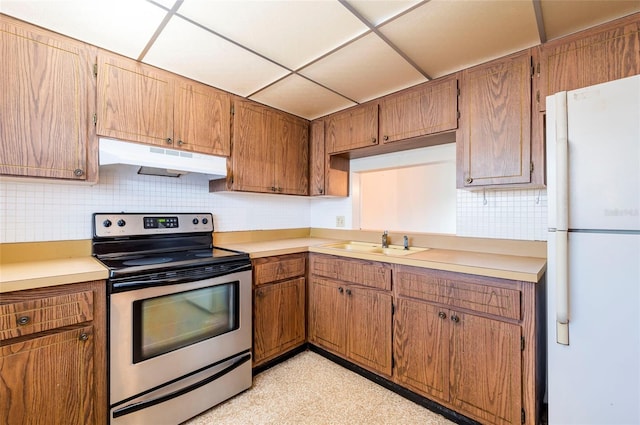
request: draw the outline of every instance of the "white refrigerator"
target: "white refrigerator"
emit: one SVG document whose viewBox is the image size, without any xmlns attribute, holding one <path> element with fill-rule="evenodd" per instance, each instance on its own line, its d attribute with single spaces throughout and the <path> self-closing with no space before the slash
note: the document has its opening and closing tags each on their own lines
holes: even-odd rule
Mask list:
<svg viewBox="0 0 640 425">
<path fill-rule="evenodd" d="M 547 97 L 547 176 L 548 194 L 547 347 L 548 377 L 547 395 L 550 425 L 587 424 L 640 424 L 640 76 L 635 76 Z"/>
</svg>

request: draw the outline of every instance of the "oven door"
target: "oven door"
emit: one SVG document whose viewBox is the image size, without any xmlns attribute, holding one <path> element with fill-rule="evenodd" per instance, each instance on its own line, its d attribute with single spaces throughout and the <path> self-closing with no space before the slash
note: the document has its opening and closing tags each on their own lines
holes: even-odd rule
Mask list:
<svg viewBox="0 0 640 425">
<path fill-rule="evenodd" d="M 110 294 L 110 359 L 110 404 L 113 411 L 123 412 L 123 406 L 137 403 L 141 397 L 149 399 L 148 393 L 156 392 L 166 399 L 168 394 L 184 392 L 185 388 L 194 388 L 211 377 L 226 375 L 237 367 L 242 358 L 245 365 L 244 390 L 251 385 L 250 349 L 251 343 L 251 271 L 247 270 L 212 278 L 191 282 L 151 287 Z M 216 404 L 211 402 L 205 409 Z"/>
</svg>

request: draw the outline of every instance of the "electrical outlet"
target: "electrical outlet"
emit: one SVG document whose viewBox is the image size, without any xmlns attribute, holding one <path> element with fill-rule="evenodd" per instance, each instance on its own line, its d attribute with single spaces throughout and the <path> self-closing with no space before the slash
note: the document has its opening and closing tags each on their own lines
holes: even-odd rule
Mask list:
<svg viewBox="0 0 640 425">
<path fill-rule="evenodd" d="M 336 227 L 345 227 L 345 216 L 336 216 Z"/>
</svg>

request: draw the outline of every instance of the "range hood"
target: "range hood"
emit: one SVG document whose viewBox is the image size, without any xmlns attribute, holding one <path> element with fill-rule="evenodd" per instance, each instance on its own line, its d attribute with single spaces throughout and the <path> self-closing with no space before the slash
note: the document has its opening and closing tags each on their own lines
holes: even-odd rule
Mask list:
<svg viewBox="0 0 640 425">
<path fill-rule="evenodd" d="M 222 157 L 169 149 L 157 146 L 146 145 L 105 138 L 99 138 L 99 165 L 125 164 L 139 167 L 138 174 L 174 177 L 179 177 L 184 174 L 193 173 L 206 174 L 212 179 L 224 178 L 226 174 L 226 157 Z"/>
</svg>

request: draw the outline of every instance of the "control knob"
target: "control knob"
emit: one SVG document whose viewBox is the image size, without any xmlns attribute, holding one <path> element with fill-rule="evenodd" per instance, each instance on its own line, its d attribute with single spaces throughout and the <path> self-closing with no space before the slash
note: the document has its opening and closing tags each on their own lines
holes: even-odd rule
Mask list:
<svg viewBox="0 0 640 425">
<path fill-rule="evenodd" d="M 199 221 L 197 218 L 194 218 L 192 221 L 193 224 L 196 225 L 200 222 Z M 203 222 L 204 224 L 204 219 Z"/>
<path fill-rule="evenodd" d="M 126 224 L 125 220 L 121 219 L 119 219 L 117 223 L 118 226 L 120 227 L 124 227 Z"/>
<path fill-rule="evenodd" d="M 104 220 L 102 224 L 103 224 L 103 226 L 108 228 L 109 227 L 113 224 L 112 223 L 109 219 L 105 219 L 107 220 Z"/>
<path fill-rule="evenodd" d="M 203 224 L 207 224 L 208 223 L 208 219 L 207 218 L 203 218 L 202 221 Z"/>
</svg>

